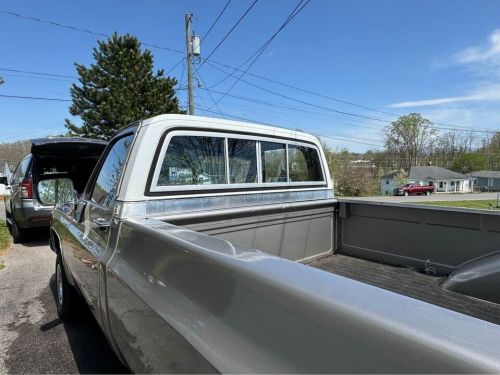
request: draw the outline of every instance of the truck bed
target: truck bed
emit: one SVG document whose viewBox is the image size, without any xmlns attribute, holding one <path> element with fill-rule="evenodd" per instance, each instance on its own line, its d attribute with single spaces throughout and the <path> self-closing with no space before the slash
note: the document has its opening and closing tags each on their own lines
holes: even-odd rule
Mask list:
<svg viewBox="0 0 500 375">
<path fill-rule="evenodd" d="M 311 266 L 329 272 L 401 294 L 464 314 L 500 325 L 500 305 L 475 298 L 441 288 L 440 283 L 444 278 L 423 274 L 407 268 L 393 266 L 340 254 L 335 254 L 308 264 Z"/>
</svg>

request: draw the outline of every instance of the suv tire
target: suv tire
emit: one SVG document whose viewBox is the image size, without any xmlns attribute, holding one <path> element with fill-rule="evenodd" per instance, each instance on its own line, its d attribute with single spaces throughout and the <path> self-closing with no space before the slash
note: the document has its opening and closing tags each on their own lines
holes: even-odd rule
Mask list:
<svg viewBox="0 0 500 375">
<path fill-rule="evenodd" d="M 16 222 L 14 218 L 15 217 L 11 217 L 11 223 L 13 223 L 9 226 L 9 230 L 13 238 L 13 243 L 16 244 L 22 243 L 26 241 L 27 239 L 27 230 L 20 227 L 19 226 Z"/>
</svg>

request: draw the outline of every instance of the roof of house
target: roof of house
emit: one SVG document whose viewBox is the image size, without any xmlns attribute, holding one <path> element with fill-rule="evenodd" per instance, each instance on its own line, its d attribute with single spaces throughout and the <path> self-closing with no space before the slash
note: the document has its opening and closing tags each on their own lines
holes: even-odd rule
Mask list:
<svg viewBox="0 0 500 375">
<path fill-rule="evenodd" d="M 392 171 L 387 174 L 380 177 L 380 179 L 392 179 L 400 172 L 398 171 Z"/>
<path fill-rule="evenodd" d="M 480 170 L 482 171 L 475 171 L 470 173 L 471 176 L 474 177 L 493 178 L 500 178 L 500 171 Z"/>
<path fill-rule="evenodd" d="M 442 179 L 468 179 L 470 178 L 464 175 L 441 167 L 433 166 L 411 166 L 409 178 L 411 180 L 424 180 L 429 179 L 433 180 Z"/>
<path fill-rule="evenodd" d="M 412 166 L 410 170 L 409 180 L 424 180 L 431 179 L 429 180 L 448 179 L 469 179 L 470 177 L 441 167 L 433 166 Z M 380 177 L 380 179 L 393 179 L 400 171 L 393 171 L 389 173 Z M 500 172 L 494 172 L 499 174 L 498 177 L 500 177 Z M 475 177 L 475 175 L 471 174 Z"/>
</svg>

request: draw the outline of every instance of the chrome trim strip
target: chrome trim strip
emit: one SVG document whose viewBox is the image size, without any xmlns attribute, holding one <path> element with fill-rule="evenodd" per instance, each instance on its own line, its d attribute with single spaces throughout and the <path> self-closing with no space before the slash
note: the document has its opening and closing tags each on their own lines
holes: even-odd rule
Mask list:
<svg viewBox="0 0 500 375">
<path fill-rule="evenodd" d="M 166 198 L 134 202 L 121 202 L 119 211 L 117 211 L 120 218 L 145 218 L 160 217 L 168 215 L 208 212 L 213 214 L 215 210 L 219 210 L 245 208 L 252 210 L 260 209 L 268 205 L 278 205 L 283 206 L 291 203 L 304 202 L 308 204 L 322 204 L 326 201 L 332 202 L 336 202 L 332 191 L 328 189 L 323 189 L 319 190 L 270 192 L 265 193 L 261 192 L 250 194 L 247 193 L 243 194 L 204 196 L 196 197 L 188 196 L 184 198 L 168 199 Z"/>
</svg>

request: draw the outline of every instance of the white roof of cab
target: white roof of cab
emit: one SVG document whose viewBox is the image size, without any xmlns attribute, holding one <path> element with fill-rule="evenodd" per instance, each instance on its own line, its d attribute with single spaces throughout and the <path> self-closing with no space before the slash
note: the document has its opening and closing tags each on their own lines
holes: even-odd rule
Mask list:
<svg viewBox="0 0 500 375">
<path fill-rule="evenodd" d="M 118 199 L 124 201 L 138 201 L 146 199 L 156 199 L 152 197 L 148 197 L 144 194 L 152 165 L 154 164 L 155 153 L 160 145 L 159 143 L 163 135 L 171 128 L 189 128 L 189 130 L 211 131 L 215 130 L 225 132 L 240 132 L 262 137 L 279 137 L 291 139 L 292 141 L 313 143 L 318 148 L 323 162 L 325 177 L 329 188 L 331 188 L 331 183 L 323 151 L 319 140 L 312 135 L 298 131 L 265 125 L 205 117 L 176 114 L 168 114 L 158 116 L 142 121 L 137 134 L 123 177 Z"/>
<path fill-rule="evenodd" d="M 166 114 L 159 115 L 143 121 L 142 126 L 146 127 L 161 123 L 163 125 L 167 125 L 168 127 L 187 126 L 195 128 L 199 128 L 206 131 L 215 130 L 239 131 L 259 135 L 277 136 L 295 139 L 314 143 L 320 145 L 318 138 L 310 134 L 295 130 L 278 127 L 247 122 L 230 120 L 208 117 L 177 114 Z"/>
</svg>

